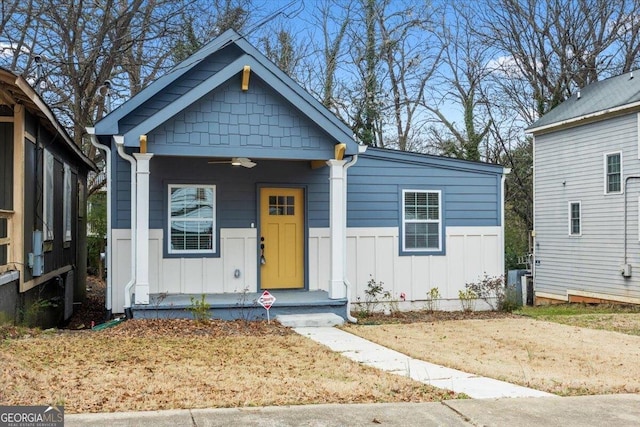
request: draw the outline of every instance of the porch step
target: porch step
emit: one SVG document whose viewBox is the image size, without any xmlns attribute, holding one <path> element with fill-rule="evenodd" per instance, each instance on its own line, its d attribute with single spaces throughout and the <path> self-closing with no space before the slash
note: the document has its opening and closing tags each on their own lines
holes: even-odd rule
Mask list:
<svg viewBox="0 0 640 427">
<path fill-rule="evenodd" d="M 306 318 L 316 314 L 326 314 L 333 313 L 339 318 L 346 318 L 347 299 L 330 299 L 326 291 L 299 291 L 275 290 L 270 292 L 277 299 L 269 311 L 271 320 L 277 317 L 298 315 Z M 267 311 L 257 302 L 262 293 L 236 293 L 206 294 L 205 299 L 209 309 L 209 314 L 211 318 L 227 320 L 268 320 Z M 150 294 L 150 304 L 132 304 L 132 313 L 134 318 L 194 318 L 189 310 L 193 305 L 195 300 L 201 300 L 203 294 Z M 327 323 L 319 323 L 319 326 L 327 326 Z"/>
<path fill-rule="evenodd" d="M 336 314 L 332 313 L 311 313 L 307 314 L 297 314 L 279 315 L 275 318 L 284 326 L 295 328 L 302 327 L 331 327 L 344 324 L 344 319 Z"/>
</svg>

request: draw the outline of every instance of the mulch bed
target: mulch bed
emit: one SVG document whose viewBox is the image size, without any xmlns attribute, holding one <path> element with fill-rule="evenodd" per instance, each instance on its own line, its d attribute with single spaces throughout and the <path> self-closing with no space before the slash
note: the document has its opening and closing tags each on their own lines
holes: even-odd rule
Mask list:
<svg viewBox="0 0 640 427">
<path fill-rule="evenodd" d="M 112 337 L 132 337 L 139 338 L 168 337 L 203 336 L 215 338 L 240 336 L 284 336 L 294 334 L 291 329 L 283 326 L 276 322 L 235 320 L 231 321 L 226 321 L 214 319 L 202 321 L 197 321 L 189 319 L 133 319 L 122 322 L 114 327 L 95 332 Z"/>
<path fill-rule="evenodd" d="M 427 323 L 432 322 L 475 319 L 479 320 L 509 318 L 520 317 L 511 313 L 495 311 L 434 311 L 420 310 L 422 311 L 392 312 L 389 316 L 382 313 L 373 313 L 367 316 L 358 316 L 354 313 L 358 319 L 358 324 L 368 325 L 389 324 L 405 324 L 421 322 Z"/>
<path fill-rule="evenodd" d="M 95 276 L 87 276 L 87 292 L 85 302 L 74 307 L 74 313 L 64 327 L 64 329 L 76 330 L 91 329 L 92 324 L 97 325 L 104 322 L 106 319 L 105 299 L 106 287 L 105 281 Z"/>
</svg>

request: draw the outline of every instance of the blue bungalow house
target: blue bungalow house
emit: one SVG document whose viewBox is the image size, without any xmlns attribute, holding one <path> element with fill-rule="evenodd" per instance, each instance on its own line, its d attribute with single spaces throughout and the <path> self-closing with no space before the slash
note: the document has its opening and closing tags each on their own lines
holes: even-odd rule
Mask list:
<svg viewBox="0 0 640 427">
<path fill-rule="evenodd" d="M 271 313 L 334 312 L 348 319 L 349 303 L 364 299 L 368 281 L 381 282 L 403 309 L 418 305 L 435 286 L 443 297 L 440 307 L 459 309 L 458 291 L 485 274 L 503 274 L 503 187 L 505 170 L 500 166 L 361 146 L 354 141 L 351 130 L 236 32 L 227 31 L 87 130 L 96 146 L 107 152 L 109 211 L 107 309 L 139 317 L 164 308 L 166 315 L 189 305 L 191 297 L 205 294 L 213 309 L 228 309 L 217 314 L 230 317 L 229 308 L 244 308 L 266 289 L 277 298 Z"/>
</svg>

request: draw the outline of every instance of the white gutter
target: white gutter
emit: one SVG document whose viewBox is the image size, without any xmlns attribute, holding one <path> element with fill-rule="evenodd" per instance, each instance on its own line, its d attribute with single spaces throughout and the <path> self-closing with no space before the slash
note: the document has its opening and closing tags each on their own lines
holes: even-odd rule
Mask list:
<svg viewBox="0 0 640 427">
<path fill-rule="evenodd" d="M 351 304 L 351 285 L 346 274 L 347 268 L 347 246 L 346 242 L 347 238 L 347 172 L 346 174 L 347 169 L 356 164 L 359 155 L 354 155 L 351 160 L 344 165 L 343 168 L 345 170 L 343 183 L 344 205 L 343 207 L 344 211 L 344 234 L 344 261 L 344 269 L 343 267 L 344 276 L 343 281 L 346 288 L 346 296 L 347 300 L 346 309 L 346 314 L 347 320 L 351 323 L 357 323 L 357 318 L 353 317 L 350 312 Z M 364 153 L 367 147 L 364 145 L 358 145 L 358 154 Z"/>
<path fill-rule="evenodd" d="M 110 316 L 112 309 L 112 273 L 113 275 L 112 265 L 111 220 L 112 222 L 111 213 L 111 151 L 110 147 L 99 143 L 95 131 L 95 127 L 85 127 L 90 139 L 91 144 L 98 149 L 105 151 L 106 167 L 104 172 L 107 180 L 107 205 L 106 209 L 107 223 L 107 236 L 106 251 L 107 273 L 106 286 L 105 307 L 107 311 L 107 315 Z"/>
<path fill-rule="evenodd" d="M 114 135 L 113 138 L 117 147 L 117 151 L 121 158 L 128 161 L 131 165 L 131 251 L 131 280 L 125 285 L 124 296 L 124 309 L 128 319 L 131 314 L 131 290 L 136 281 L 137 249 L 136 245 L 137 229 L 136 225 L 137 215 L 137 206 L 136 202 L 137 198 L 136 186 L 137 172 L 137 164 L 135 158 L 124 151 L 124 137 L 121 135 Z"/>
<path fill-rule="evenodd" d="M 530 134 L 546 130 L 557 127 L 561 127 L 566 125 L 575 124 L 584 120 L 593 119 L 602 116 L 621 112 L 634 109 L 640 106 L 640 101 L 633 103 L 591 113 L 557 122 L 546 125 L 526 129 L 525 132 Z"/>
</svg>

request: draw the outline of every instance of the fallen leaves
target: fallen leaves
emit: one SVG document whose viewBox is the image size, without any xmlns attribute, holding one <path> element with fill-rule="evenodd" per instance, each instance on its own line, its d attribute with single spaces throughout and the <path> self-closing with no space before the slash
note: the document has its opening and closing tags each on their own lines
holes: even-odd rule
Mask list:
<svg viewBox="0 0 640 427">
<path fill-rule="evenodd" d="M 97 331 L 67 331 L 23 339 L 8 340 L 0 349 L 0 404 L 19 405 L 64 402 L 66 412 L 97 412 L 191 408 L 281 405 L 323 403 L 389 402 L 408 401 L 415 402 L 451 399 L 454 394 L 357 364 L 307 339 L 276 323 L 233 321 L 196 322 L 189 320 L 153 320 L 128 320 L 113 328 Z"/>
</svg>

